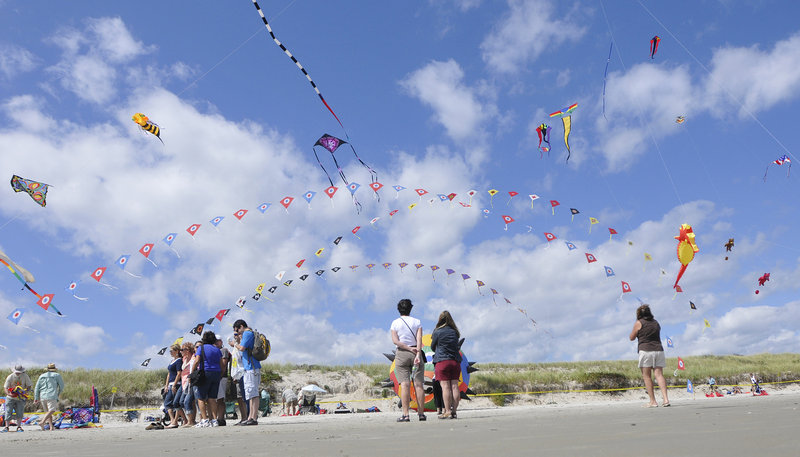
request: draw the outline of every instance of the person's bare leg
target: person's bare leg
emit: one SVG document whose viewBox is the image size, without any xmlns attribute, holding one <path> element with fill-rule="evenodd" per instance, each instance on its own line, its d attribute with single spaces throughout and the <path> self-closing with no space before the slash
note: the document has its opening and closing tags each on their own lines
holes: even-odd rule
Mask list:
<svg viewBox="0 0 800 457">
<path fill-rule="evenodd" d="M 415 382 L 414 385 L 416 393 L 417 405 L 417 412 L 420 416 L 424 414 L 425 406 L 425 400 L 424 383 L 420 383 L 418 386 Z"/>
<path fill-rule="evenodd" d="M 648 406 L 656 406 L 658 405 L 655 399 L 654 393 L 654 389 L 652 377 L 652 367 L 642 367 L 641 369 L 646 389 L 649 396 L 650 401 Z"/>
<path fill-rule="evenodd" d="M 453 400 L 452 405 L 452 414 L 456 414 L 457 409 L 460 402 L 460 398 L 459 381 L 457 380 L 451 380 L 450 382 Z"/>
<path fill-rule="evenodd" d="M 249 400 L 250 404 L 250 415 L 249 419 L 256 421 L 258 420 L 260 397 L 260 396 L 257 395 Z"/>
<path fill-rule="evenodd" d="M 403 416 L 409 416 L 410 392 L 410 388 L 411 384 L 409 380 L 405 382 L 401 383 L 401 401 Z"/>
<path fill-rule="evenodd" d="M 663 399 L 663 404 L 669 405 L 669 401 L 667 389 L 666 382 L 665 378 L 663 374 L 663 367 L 655 367 L 654 370 L 654 374 L 659 386 Z"/>
<path fill-rule="evenodd" d="M 443 415 L 448 416 L 451 414 L 453 401 L 452 400 L 452 391 L 450 387 L 451 381 L 439 381 L 442 389 L 442 398 L 444 406 L 444 410 Z"/>
</svg>

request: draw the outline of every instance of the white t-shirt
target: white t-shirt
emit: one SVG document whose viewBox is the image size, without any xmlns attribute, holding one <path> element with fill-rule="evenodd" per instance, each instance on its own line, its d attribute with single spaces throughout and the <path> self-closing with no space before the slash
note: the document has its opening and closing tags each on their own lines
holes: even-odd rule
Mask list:
<svg viewBox="0 0 800 457">
<path fill-rule="evenodd" d="M 394 330 L 397 334 L 400 342 L 412 347 L 417 346 L 416 335 L 418 329 L 422 327 L 420 320 L 409 316 L 401 316 L 393 321 L 391 325 L 391 330 Z"/>
</svg>

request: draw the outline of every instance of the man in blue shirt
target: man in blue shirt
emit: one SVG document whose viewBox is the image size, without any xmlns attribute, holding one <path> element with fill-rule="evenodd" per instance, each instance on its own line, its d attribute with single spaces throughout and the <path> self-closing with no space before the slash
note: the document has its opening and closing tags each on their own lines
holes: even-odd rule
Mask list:
<svg viewBox="0 0 800 457">
<path fill-rule="evenodd" d="M 255 336 L 253 331 L 244 320 L 240 319 L 233 323 L 234 332 L 241 335 L 241 342 L 236 344 L 236 348 L 241 351 L 244 371 L 243 379 L 245 388 L 243 394 L 245 401 L 249 402 L 249 416 L 246 420 L 234 425 L 257 425 L 260 398 L 259 394 L 260 378 L 260 370 L 261 366 L 259 361 L 251 355 L 255 342 Z"/>
</svg>

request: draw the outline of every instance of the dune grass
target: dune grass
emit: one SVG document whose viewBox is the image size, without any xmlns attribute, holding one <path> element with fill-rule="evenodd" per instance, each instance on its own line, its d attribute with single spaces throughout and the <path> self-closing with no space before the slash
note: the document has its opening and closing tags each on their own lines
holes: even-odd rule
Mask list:
<svg viewBox="0 0 800 457">
<path fill-rule="evenodd" d="M 620 389 L 643 386 L 641 373 L 635 360 L 560 362 L 519 364 L 478 363 L 474 366 L 480 370 L 471 374 L 470 387 L 477 394 L 488 394 L 597 389 Z M 742 356 L 688 356 L 684 358 L 686 369 L 673 376 L 673 371 L 677 366 L 677 358 L 668 358 L 665 373 L 670 385 L 684 385 L 689 378 L 697 385 L 705 383 L 709 376 L 715 376 L 718 385 L 749 385 L 749 372 L 757 373 L 763 383 L 800 379 L 800 354 L 786 353 Z M 165 380 L 167 370 L 98 370 L 74 369 L 61 371 L 66 387 L 61 404 L 67 406 L 88 404 L 90 388 L 93 384 L 98 390 L 102 407 L 110 408 L 113 386 L 118 391 L 114 395 L 114 407 L 122 409 L 157 404 L 160 400 L 159 391 Z M 386 363 L 343 365 L 307 365 L 267 363 L 262 366 L 262 382 L 269 385 L 281 380 L 281 374 L 304 369 L 310 373 L 363 372 L 378 386 L 388 377 L 390 364 Z M 44 368 L 29 368 L 28 373 L 34 384 Z M 3 380 L 11 372 L 0 371 Z M 505 399 L 498 395 L 497 400 L 501 405 Z"/>
</svg>

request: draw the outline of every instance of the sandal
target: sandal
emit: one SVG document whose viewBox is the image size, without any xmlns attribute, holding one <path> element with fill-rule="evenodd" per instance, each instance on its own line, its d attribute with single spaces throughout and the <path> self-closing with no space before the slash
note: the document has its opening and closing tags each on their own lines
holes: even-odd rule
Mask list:
<svg viewBox="0 0 800 457">
<path fill-rule="evenodd" d="M 419 414 L 419 421 L 426 421 L 427 419 L 426 415 L 423 413 L 421 414 Z"/>
<path fill-rule="evenodd" d="M 451 417 L 450 415 L 442 413 L 442 414 L 437 415 L 438 419 L 450 419 Z"/>
<path fill-rule="evenodd" d="M 24 431 L 22 427 L 20 426 L 18 426 L 16 430 L 16 432 L 22 432 Z"/>
<path fill-rule="evenodd" d="M 397 422 L 410 422 L 410 418 L 408 415 L 404 415 L 397 419 Z"/>
<path fill-rule="evenodd" d="M 457 414 L 454 412 L 452 412 L 450 417 L 452 418 L 450 419 L 457 419 Z"/>
</svg>

